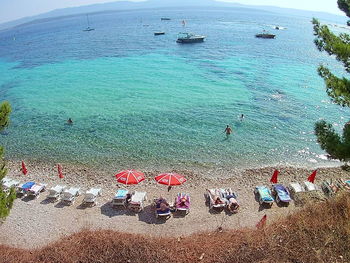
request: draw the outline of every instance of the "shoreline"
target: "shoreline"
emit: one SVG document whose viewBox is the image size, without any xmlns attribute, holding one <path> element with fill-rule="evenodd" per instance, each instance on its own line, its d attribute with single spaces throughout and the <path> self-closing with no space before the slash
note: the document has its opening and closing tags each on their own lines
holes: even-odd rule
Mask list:
<svg viewBox="0 0 350 263">
<path fill-rule="evenodd" d="M 62 164 L 65 178 L 59 179 L 57 173 L 57 169 L 53 164 L 25 163 L 29 172 L 26 176 L 19 173 L 20 163 L 14 162 L 8 162 L 8 177 L 17 179 L 22 183 L 30 180 L 48 184 L 48 189 L 58 184 L 70 186 L 80 186 L 83 193 L 91 187 L 97 187 L 102 188 L 102 196 L 97 199 L 98 204 L 91 208 L 85 208 L 81 206 L 83 195 L 79 196 L 74 204 L 70 206 L 65 206 L 59 202 L 51 203 L 45 201 L 47 192 L 43 192 L 37 199 L 22 198 L 16 200 L 9 216 L 0 226 L 1 235 L 0 244 L 24 248 L 37 248 L 56 241 L 60 238 L 77 232 L 83 229 L 107 229 L 129 233 L 136 233 L 151 236 L 173 236 L 180 237 L 203 231 L 214 231 L 219 227 L 226 229 L 253 228 L 265 213 L 268 217 L 268 223 L 285 216 L 300 208 L 293 202 L 287 207 L 280 207 L 274 204 L 271 209 L 262 209 L 256 200 L 253 192 L 256 185 L 272 185 L 269 181 L 275 168 L 280 171 L 279 183 L 287 184 L 292 181 L 302 182 L 307 180 L 313 169 L 289 167 L 267 167 L 258 169 L 232 170 L 228 171 L 223 169 L 213 172 L 201 173 L 197 171 L 181 170 L 173 170 L 186 176 L 187 182 L 180 186 L 175 186 L 168 192 L 166 186 L 157 184 L 153 178 L 160 172 L 172 172 L 163 170 L 143 171 L 147 179 L 138 185 L 125 186 L 116 182 L 114 175 L 118 170 L 113 171 L 109 166 L 104 169 L 93 169 L 74 165 Z M 231 187 L 238 195 L 241 210 L 236 214 L 230 215 L 224 211 L 220 213 L 212 213 L 206 205 L 204 197 L 205 189 L 214 187 L 223 188 Z M 168 221 L 156 220 L 154 209 L 152 205 L 153 198 L 161 196 L 172 202 L 179 191 L 191 194 L 191 212 L 184 217 L 173 215 Z M 145 208 L 143 212 L 135 214 L 123 209 L 113 209 L 109 204 L 118 188 L 125 188 L 131 191 L 146 191 L 148 199 L 145 203 Z M 319 168 L 315 183 L 319 183 L 326 179 L 334 178 L 349 179 L 350 173 L 338 167 L 334 168 Z M 50 235 L 46 234 L 50 229 Z"/>
</svg>

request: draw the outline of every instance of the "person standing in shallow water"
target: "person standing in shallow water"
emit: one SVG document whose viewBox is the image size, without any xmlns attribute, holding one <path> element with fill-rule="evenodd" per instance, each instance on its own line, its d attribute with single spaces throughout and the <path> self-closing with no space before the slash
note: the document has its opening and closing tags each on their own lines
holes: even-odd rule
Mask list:
<svg viewBox="0 0 350 263">
<path fill-rule="evenodd" d="M 232 129 L 228 124 L 224 131 L 226 134 L 226 136 L 228 136 L 232 133 Z"/>
</svg>

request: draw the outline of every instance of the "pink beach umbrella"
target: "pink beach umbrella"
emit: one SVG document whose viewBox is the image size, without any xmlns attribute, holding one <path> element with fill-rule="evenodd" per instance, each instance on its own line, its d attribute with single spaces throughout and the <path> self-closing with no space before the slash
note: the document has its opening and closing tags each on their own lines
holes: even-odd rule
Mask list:
<svg viewBox="0 0 350 263">
<path fill-rule="evenodd" d="M 155 180 L 160 184 L 171 186 L 180 185 L 188 180 L 182 175 L 174 173 L 162 173 L 155 177 Z"/>
<path fill-rule="evenodd" d="M 115 176 L 118 182 L 128 185 L 135 184 L 137 184 L 145 179 L 144 173 L 133 169 L 129 170 L 125 170 L 118 173 Z"/>
</svg>

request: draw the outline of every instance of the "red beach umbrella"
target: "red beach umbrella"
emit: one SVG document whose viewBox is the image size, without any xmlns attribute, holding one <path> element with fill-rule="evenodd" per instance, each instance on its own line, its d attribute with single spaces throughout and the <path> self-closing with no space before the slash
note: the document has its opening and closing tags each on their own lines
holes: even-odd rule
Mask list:
<svg viewBox="0 0 350 263">
<path fill-rule="evenodd" d="M 25 164 L 24 161 L 22 161 L 21 166 L 22 166 L 21 170 L 23 174 L 24 175 L 28 174 L 26 173 L 28 172 Z"/>
<path fill-rule="evenodd" d="M 312 183 L 314 183 L 315 177 L 317 172 L 317 168 L 316 171 L 315 169 L 309 177 L 308 176 L 308 181 Z"/>
<path fill-rule="evenodd" d="M 275 170 L 270 180 L 271 183 L 277 184 L 278 180 L 277 182 L 277 179 L 279 172 L 278 170 Z"/>
<path fill-rule="evenodd" d="M 118 173 L 115 176 L 118 182 L 128 185 L 133 184 L 137 184 L 145 179 L 144 173 L 133 169 L 129 170 L 125 170 Z"/>
<path fill-rule="evenodd" d="M 188 180 L 182 175 L 174 173 L 162 173 L 155 177 L 155 179 L 158 183 L 170 186 L 179 185 L 180 185 Z"/>
<path fill-rule="evenodd" d="M 60 179 L 64 178 L 62 171 L 62 166 L 59 164 L 57 164 L 58 175 Z"/>
</svg>

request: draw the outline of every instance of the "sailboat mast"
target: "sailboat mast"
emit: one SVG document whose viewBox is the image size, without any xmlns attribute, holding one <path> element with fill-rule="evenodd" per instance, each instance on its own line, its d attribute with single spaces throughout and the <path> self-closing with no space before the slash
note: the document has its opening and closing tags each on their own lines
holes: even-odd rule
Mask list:
<svg viewBox="0 0 350 263">
<path fill-rule="evenodd" d="M 88 13 L 87 16 L 86 14 L 87 18 L 88 27 L 90 27 L 89 18 L 88 17 Z"/>
</svg>

